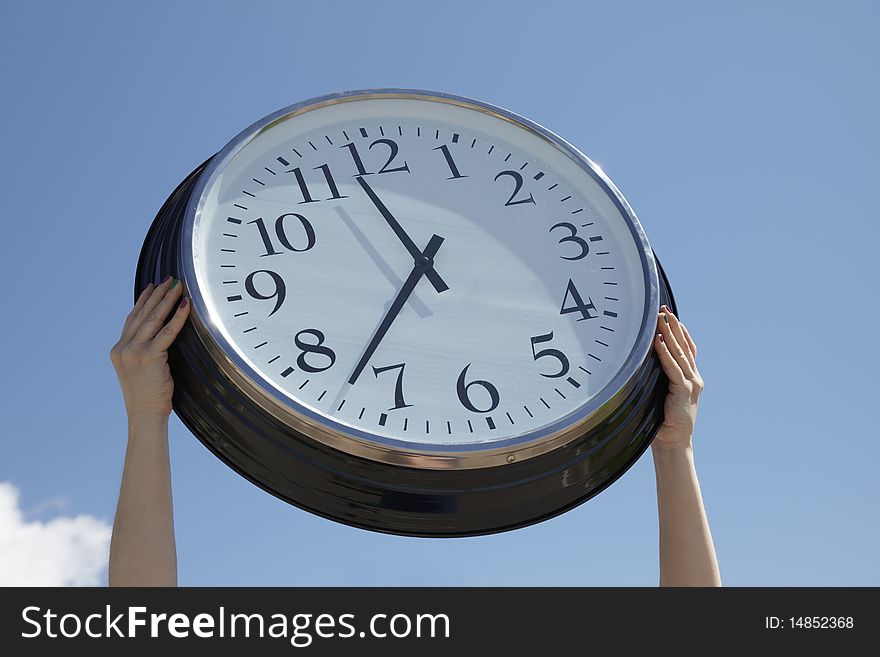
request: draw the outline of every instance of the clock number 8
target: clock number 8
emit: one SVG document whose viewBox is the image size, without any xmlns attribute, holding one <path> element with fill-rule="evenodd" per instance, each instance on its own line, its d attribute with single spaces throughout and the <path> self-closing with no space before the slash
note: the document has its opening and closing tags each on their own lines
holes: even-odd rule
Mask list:
<svg viewBox="0 0 880 657">
<path fill-rule="evenodd" d="M 305 329 L 296 334 L 294 338 L 295 345 L 303 352 L 297 358 L 296 364 L 302 371 L 313 373 L 324 371 L 332 367 L 336 359 L 336 353 L 331 349 L 323 345 L 325 338 L 324 334 L 320 330 L 314 329 Z M 308 363 L 306 358 L 311 354 L 315 354 L 329 360 L 327 364 L 319 367 Z M 314 345 L 304 341 L 301 336 L 311 336 L 315 341 Z"/>
<path fill-rule="evenodd" d="M 309 221 L 304 216 L 294 213 L 286 213 L 278 217 L 275 222 L 274 228 L 278 240 L 285 249 L 296 252 L 302 252 L 307 251 L 314 247 L 316 240 L 315 232 Z M 285 231 L 284 224 L 284 219 L 288 217 L 296 217 L 300 222 L 306 234 L 307 242 L 305 248 L 297 248 L 292 245 Z M 247 223 L 252 224 L 256 224 L 261 236 L 266 253 L 260 255 L 262 257 L 280 254 L 281 252 L 275 250 L 273 243 L 264 223 L 263 218 L 259 218 Z"/>
<path fill-rule="evenodd" d="M 474 380 L 469 383 L 465 383 L 466 374 L 471 364 L 470 362 L 462 371 L 457 381 L 457 391 L 459 399 L 463 406 L 472 412 L 479 413 L 487 413 L 493 411 L 498 407 L 500 399 L 497 388 L 492 384 L 483 380 Z M 490 404 L 488 408 L 482 409 L 476 407 L 469 397 L 469 389 L 473 386 L 480 386 L 489 394 L 490 400 Z"/>
</svg>

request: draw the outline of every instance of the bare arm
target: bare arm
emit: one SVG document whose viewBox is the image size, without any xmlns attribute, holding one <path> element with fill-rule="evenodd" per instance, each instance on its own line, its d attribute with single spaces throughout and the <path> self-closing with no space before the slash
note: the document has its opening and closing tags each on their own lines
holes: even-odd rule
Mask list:
<svg viewBox="0 0 880 657">
<path fill-rule="evenodd" d="M 655 347 L 669 381 L 669 391 L 664 406 L 665 421 L 651 446 L 655 467 L 659 514 L 660 586 L 721 586 L 720 571 L 695 469 L 692 440 L 699 396 L 704 386 L 696 364 L 696 346 L 684 325 L 664 305 L 658 321 L 659 332 L 655 339 Z"/>
<path fill-rule="evenodd" d="M 174 534 L 170 467 L 168 449 L 168 418 L 170 414 L 173 384 L 167 362 L 167 350 L 185 323 L 190 309 L 186 298 L 181 301 L 182 287 L 177 280 L 167 279 L 158 286 L 151 285 L 143 292 L 126 320 L 120 340 L 113 348 L 110 355 L 123 391 L 128 417 L 128 442 L 110 549 L 109 586 L 177 586 L 177 566 Z"/>
</svg>

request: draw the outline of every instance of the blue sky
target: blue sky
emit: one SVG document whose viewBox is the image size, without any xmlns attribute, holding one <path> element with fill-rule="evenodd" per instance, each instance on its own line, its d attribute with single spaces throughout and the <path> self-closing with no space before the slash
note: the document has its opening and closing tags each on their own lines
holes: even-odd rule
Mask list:
<svg viewBox="0 0 880 657">
<path fill-rule="evenodd" d="M 877 387 L 877 273 L 880 92 L 878 86 L 880 4 L 850 0 L 838 2 L 311 2 L 0 3 L 0 54 L 3 217 L 4 361 L 0 478 L 21 494 L 15 524 L 48 528 L 61 516 L 88 516 L 112 522 L 126 439 L 124 408 L 108 355 L 131 303 L 132 279 L 141 242 L 157 209 L 184 175 L 256 119 L 301 99 L 345 89 L 398 86 L 431 89 L 475 97 L 521 113 L 562 135 L 603 166 L 634 207 L 671 280 L 683 318 L 699 346 L 705 386 L 695 438 L 697 465 L 724 581 L 728 585 L 879 585 L 877 512 L 880 444 L 874 410 Z M 448 540 L 409 539 L 364 532 L 314 517 L 265 494 L 228 469 L 172 418 L 171 450 L 181 584 L 390 585 L 655 585 L 658 579 L 656 496 L 649 453 L 606 492 L 570 513 L 531 528 L 489 537 Z"/>
</svg>

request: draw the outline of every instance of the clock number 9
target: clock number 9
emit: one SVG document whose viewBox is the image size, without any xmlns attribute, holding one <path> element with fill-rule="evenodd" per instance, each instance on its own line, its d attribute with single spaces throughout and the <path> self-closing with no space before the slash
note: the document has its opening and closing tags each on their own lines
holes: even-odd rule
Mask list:
<svg viewBox="0 0 880 657">
<path fill-rule="evenodd" d="M 305 372 L 315 373 L 324 371 L 332 367 L 336 359 L 336 353 L 331 349 L 323 345 L 325 338 L 324 334 L 320 330 L 314 329 L 305 329 L 296 334 L 294 338 L 295 345 L 303 352 L 297 358 L 296 362 L 298 367 Z M 310 354 L 315 354 L 330 360 L 327 364 L 321 367 L 313 365 L 307 362 L 307 356 Z M 304 341 L 301 336 L 311 336 L 315 341 L 314 345 Z"/>
<path fill-rule="evenodd" d="M 553 338 L 553 331 L 544 335 L 531 337 L 531 344 L 534 360 L 537 362 L 539 358 L 547 357 L 551 357 L 555 358 L 559 361 L 560 369 L 558 373 L 554 374 L 545 374 L 541 373 L 541 376 L 549 378 L 558 378 L 564 376 L 568 373 L 570 366 L 569 360 L 563 352 L 557 349 L 551 348 L 544 349 L 536 352 L 535 348 L 537 344 L 551 341 Z"/>
<path fill-rule="evenodd" d="M 477 413 L 487 413 L 493 411 L 498 407 L 500 399 L 497 388 L 492 384 L 483 380 L 474 380 L 469 383 L 465 383 L 466 374 L 471 364 L 470 362 L 462 371 L 457 381 L 457 391 L 459 399 L 463 406 L 470 411 Z M 490 397 L 490 407 L 483 409 L 477 408 L 471 400 L 469 396 L 469 389 L 475 385 L 484 388 Z"/>
<path fill-rule="evenodd" d="M 314 247 L 316 240 L 315 232 L 309 221 L 304 216 L 294 213 L 287 213 L 279 216 L 276 220 L 274 226 L 275 232 L 279 242 L 286 250 L 297 252 L 302 252 L 307 251 Z M 296 217 L 300 222 L 306 234 L 307 240 L 307 245 L 303 248 L 297 248 L 292 245 L 285 232 L 284 221 L 288 217 Z M 273 243 L 264 223 L 263 218 L 259 218 L 247 223 L 252 224 L 256 224 L 261 236 L 266 253 L 260 255 L 262 257 L 280 254 L 281 252 L 275 250 Z"/>
<path fill-rule="evenodd" d="M 245 281 L 245 288 L 248 294 L 255 299 L 264 300 L 276 299 L 275 306 L 268 316 L 272 316 L 282 305 L 286 296 L 286 286 L 283 279 L 278 273 L 268 270 L 257 270 L 248 275 Z M 272 280 L 274 284 L 274 290 L 271 294 L 265 295 L 261 294 L 257 289 L 254 283 L 255 276 L 262 273 L 267 274 Z"/>
</svg>

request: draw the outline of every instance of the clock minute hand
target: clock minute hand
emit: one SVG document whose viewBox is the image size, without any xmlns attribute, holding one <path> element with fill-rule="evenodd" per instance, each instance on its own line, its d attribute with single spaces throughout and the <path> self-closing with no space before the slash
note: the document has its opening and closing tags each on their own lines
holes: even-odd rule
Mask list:
<svg viewBox="0 0 880 657">
<path fill-rule="evenodd" d="M 353 372 L 348 382 L 353 385 L 356 381 L 410 295 L 423 275 L 433 268 L 433 258 L 445 239 L 434 234 L 423 252 L 418 252 L 414 267 L 395 298 L 362 355 Z"/>
<path fill-rule="evenodd" d="M 357 176 L 356 179 L 367 195 L 394 232 L 398 238 L 404 245 L 415 260 L 418 260 L 423 256 L 413 241 L 370 186 L 362 176 Z M 449 289 L 448 286 L 432 266 L 424 273 L 427 277 L 437 292 L 442 292 Z"/>
</svg>

